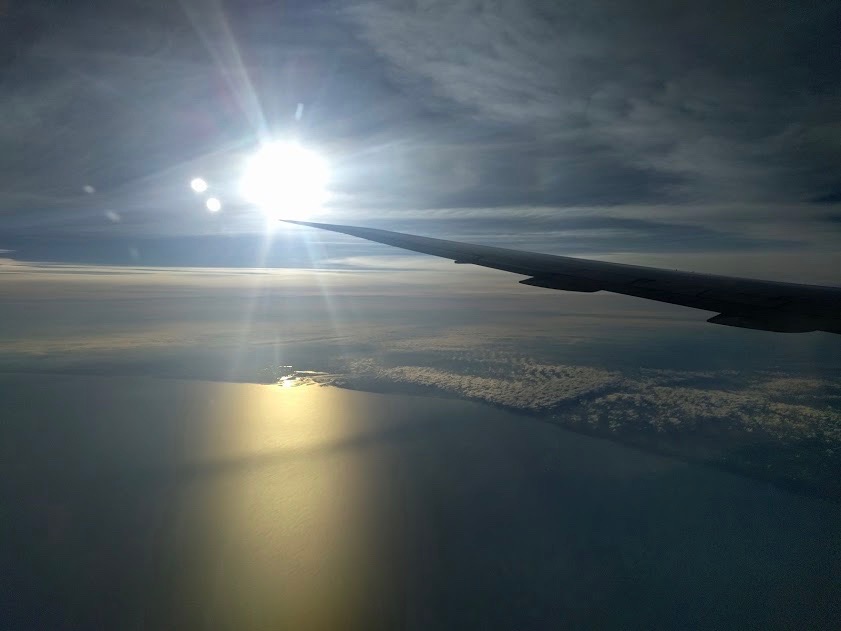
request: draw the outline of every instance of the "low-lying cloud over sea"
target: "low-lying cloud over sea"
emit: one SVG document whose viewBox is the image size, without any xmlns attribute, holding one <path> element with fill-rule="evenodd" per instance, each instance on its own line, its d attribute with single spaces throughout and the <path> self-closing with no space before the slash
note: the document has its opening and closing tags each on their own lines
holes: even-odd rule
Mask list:
<svg viewBox="0 0 841 631">
<path fill-rule="evenodd" d="M 8 261 L 0 267 L 5 299 L 0 334 L 0 370 L 6 372 L 144 375 L 188 379 L 330 386 L 393 393 L 418 393 L 474 400 L 526 414 L 570 429 L 725 468 L 826 497 L 841 499 L 836 472 L 841 466 L 841 372 L 839 340 L 827 334 L 789 335 L 727 329 L 704 323 L 702 313 L 610 295 L 578 295 L 519 287 L 514 276 L 460 266 L 458 275 L 444 273 L 439 262 L 417 265 L 414 259 L 381 268 L 357 259 L 352 268 L 325 270 L 239 270 L 135 268 L 31 264 Z"/>
</svg>

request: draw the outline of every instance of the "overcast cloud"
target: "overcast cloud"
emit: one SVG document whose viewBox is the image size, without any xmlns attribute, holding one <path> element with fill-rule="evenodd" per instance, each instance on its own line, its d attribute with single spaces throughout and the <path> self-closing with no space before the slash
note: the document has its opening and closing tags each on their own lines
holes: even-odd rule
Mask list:
<svg viewBox="0 0 841 631">
<path fill-rule="evenodd" d="M 793 271 L 787 254 L 809 252 L 837 276 L 841 182 L 837 173 L 841 140 L 837 2 L 800 4 L 653 2 L 623 6 L 608 2 L 447 2 L 275 3 L 190 0 L 186 2 L 66 3 L 40 0 L 9 4 L 1 16 L 0 72 L 6 96 L 0 105 L 0 138 L 3 142 L 0 244 L 19 259 L 119 263 L 158 265 L 255 266 L 248 256 L 265 228 L 260 215 L 239 201 L 235 185 L 245 157 L 265 134 L 293 134 L 324 153 L 332 163 L 331 200 L 319 219 L 373 225 L 536 250 L 600 256 L 670 254 L 676 267 L 693 265 L 691 255 L 753 252 L 765 257 L 766 275 Z M 222 214 L 209 217 L 185 183 L 200 172 L 226 202 Z M 332 260 L 370 255 L 370 246 L 348 242 Z M 274 265 L 304 265 L 294 257 L 269 261 Z"/>
</svg>

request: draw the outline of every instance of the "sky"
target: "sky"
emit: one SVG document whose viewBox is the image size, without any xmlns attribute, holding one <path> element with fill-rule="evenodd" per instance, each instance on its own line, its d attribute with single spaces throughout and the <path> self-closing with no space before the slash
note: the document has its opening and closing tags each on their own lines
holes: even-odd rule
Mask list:
<svg viewBox="0 0 841 631">
<path fill-rule="evenodd" d="M 331 165 L 329 201 L 313 219 L 374 226 L 541 251 L 594 256 L 692 269 L 838 283 L 841 230 L 841 137 L 837 3 L 646 2 L 625 6 L 611 2 L 300 2 L 184 0 L 177 2 L 8 2 L 0 6 L 0 79 L 3 85 L 0 134 L 5 149 L 0 167 L 0 246 L 18 260 L 118 264 L 256 267 L 255 244 L 265 232 L 263 217 L 238 196 L 237 183 L 246 157 L 266 138 L 294 138 L 320 152 Z M 291 247 L 275 248 L 267 262 L 282 267 L 312 266 L 385 249 L 331 236 L 325 258 Z M 196 174 L 206 178 L 226 207 L 211 217 L 185 184 Z"/>
<path fill-rule="evenodd" d="M 786 336 L 707 325 L 705 313 L 608 294 L 579 295 L 519 286 L 515 275 L 461 266 L 344 236 L 295 226 L 276 227 L 237 188 L 247 159 L 267 140 L 294 139 L 329 163 L 328 196 L 311 220 L 377 227 L 490 245 L 695 271 L 841 285 L 841 95 L 838 3 L 724 2 L 449 2 L 87 1 L 0 2 L 0 288 L 0 370 L 5 372 L 115 374 L 270 383 L 293 372 L 299 380 L 368 390 L 425 392 L 478 400 L 682 456 L 718 462 L 749 434 L 783 454 L 805 444 L 823 454 L 805 474 L 784 462 L 779 476 L 831 496 L 840 493 L 828 472 L 841 456 L 840 340 L 823 333 Z M 188 184 L 204 177 L 223 209 L 211 214 Z M 682 433 L 706 423 L 721 430 L 689 452 Z M 752 454 L 749 473 L 768 463 Z"/>
</svg>

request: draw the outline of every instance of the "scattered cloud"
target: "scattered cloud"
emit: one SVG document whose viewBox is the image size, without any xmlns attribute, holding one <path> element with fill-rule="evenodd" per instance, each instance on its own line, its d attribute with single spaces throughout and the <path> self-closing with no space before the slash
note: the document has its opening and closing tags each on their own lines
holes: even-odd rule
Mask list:
<svg viewBox="0 0 841 631">
<path fill-rule="evenodd" d="M 687 459 L 712 464 L 834 498 L 841 497 L 836 471 L 841 462 L 841 390 L 834 376 L 805 378 L 782 374 L 729 370 L 706 371 L 678 370 L 611 370 L 578 365 L 551 364 L 510 352 L 489 353 L 480 349 L 453 351 L 447 340 L 437 347 L 427 342 L 426 349 L 385 354 L 379 359 L 347 359 L 334 374 L 315 380 L 320 383 L 354 389 L 460 397 L 533 415 L 572 430 L 589 433 Z"/>
<path fill-rule="evenodd" d="M 348 362 L 346 376 L 330 380 L 335 385 L 344 385 L 359 389 L 376 389 L 385 386 L 408 386 L 468 399 L 481 401 L 509 408 L 536 413 L 546 412 L 565 404 L 617 386 L 621 379 L 619 375 L 602 370 L 585 367 L 532 364 L 522 362 L 520 367 L 509 362 L 474 362 L 479 372 L 454 372 L 428 366 L 406 366 L 384 367 L 369 359 Z"/>
</svg>

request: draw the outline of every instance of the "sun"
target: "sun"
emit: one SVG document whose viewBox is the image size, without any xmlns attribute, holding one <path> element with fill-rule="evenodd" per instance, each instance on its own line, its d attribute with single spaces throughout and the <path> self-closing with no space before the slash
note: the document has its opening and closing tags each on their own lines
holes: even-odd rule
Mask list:
<svg viewBox="0 0 841 631">
<path fill-rule="evenodd" d="M 327 197 L 328 168 L 326 161 L 316 153 L 294 142 L 275 142 L 263 146 L 247 160 L 240 184 L 240 191 L 244 198 L 257 206 L 271 219 L 300 219 L 305 218 L 320 208 Z"/>
</svg>

